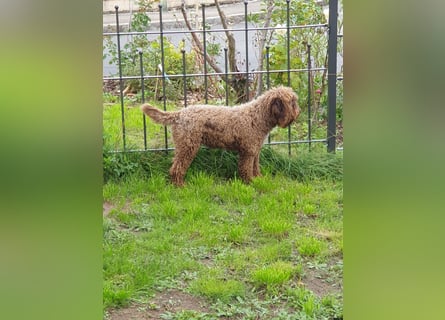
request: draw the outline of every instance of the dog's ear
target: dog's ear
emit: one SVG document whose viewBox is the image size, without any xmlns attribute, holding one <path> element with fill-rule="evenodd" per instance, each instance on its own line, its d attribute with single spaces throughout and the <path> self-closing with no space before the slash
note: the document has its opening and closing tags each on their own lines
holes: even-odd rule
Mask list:
<svg viewBox="0 0 445 320">
<path fill-rule="evenodd" d="M 274 98 L 271 103 L 271 108 L 272 114 L 278 123 L 280 123 L 280 121 L 285 115 L 285 107 L 281 99 L 279 98 Z"/>
</svg>

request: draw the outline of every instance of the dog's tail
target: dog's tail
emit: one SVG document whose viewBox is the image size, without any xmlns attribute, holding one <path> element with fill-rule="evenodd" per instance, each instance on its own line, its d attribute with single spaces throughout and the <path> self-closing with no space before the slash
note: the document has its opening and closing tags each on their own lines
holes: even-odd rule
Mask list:
<svg viewBox="0 0 445 320">
<path fill-rule="evenodd" d="M 149 116 L 152 119 L 157 123 L 158 123 L 165 125 L 170 125 L 175 123 L 179 117 L 179 112 L 165 112 L 158 109 L 148 104 L 145 104 L 140 107 L 142 112 Z"/>
</svg>

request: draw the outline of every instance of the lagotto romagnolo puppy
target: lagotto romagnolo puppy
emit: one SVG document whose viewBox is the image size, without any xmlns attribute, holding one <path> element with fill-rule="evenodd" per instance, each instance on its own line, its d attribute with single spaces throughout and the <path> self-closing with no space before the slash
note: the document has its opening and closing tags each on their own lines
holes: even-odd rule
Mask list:
<svg viewBox="0 0 445 320">
<path fill-rule="evenodd" d="M 293 122 L 299 115 L 298 97 L 290 87 L 278 87 L 269 90 L 253 101 L 241 105 L 230 107 L 206 105 L 195 105 L 172 112 L 165 112 L 147 104 L 141 105 L 141 110 L 156 122 L 165 125 L 171 125 L 173 137 L 175 144 L 175 153 L 170 172 L 172 182 L 179 187 L 183 185 L 186 172 L 196 155 L 201 145 L 213 148 L 221 148 L 236 151 L 239 155 L 238 168 L 240 176 L 246 184 L 254 177 L 261 175 L 259 165 L 259 154 L 263 143 L 269 132 L 276 126 L 284 128 Z"/>
</svg>

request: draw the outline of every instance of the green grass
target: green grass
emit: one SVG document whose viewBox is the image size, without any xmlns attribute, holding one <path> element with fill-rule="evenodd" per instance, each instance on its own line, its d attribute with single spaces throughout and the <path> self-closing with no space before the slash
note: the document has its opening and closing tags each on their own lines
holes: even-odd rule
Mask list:
<svg viewBox="0 0 445 320">
<path fill-rule="evenodd" d="M 297 245 L 300 255 L 305 256 L 313 257 L 321 254 L 326 248 L 326 244 L 322 241 L 310 236 L 311 237 L 305 237 L 298 241 Z"/>
<path fill-rule="evenodd" d="M 342 254 L 343 250 L 342 193 L 343 160 L 341 155 L 327 154 L 323 144 L 313 145 L 312 152 L 307 152 L 307 145 L 292 146 L 292 156 L 288 155 L 287 145 L 264 147 L 259 155 L 263 176 L 255 179 L 249 186 L 241 182 L 237 172 L 237 155 L 231 152 L 201 148 L 187 173 L 185 188 L 174 188 L 169 182 L 168 172 L 172 159 L 172 152 L 147 152 L 113 153 L 122 149 L 122 123 L 120 105 L 115 99 L 104 105 L 104 180 L 103 197 L 108 209 L 103 219 L 103 295 L 104 315 L 112 308 L 126 308 L 134 304 L 141 306 L 152 303 L 156 296 L 172 289 L 198 299 L 207 307 L 205 313 L 200 310 L 162 310 L 161 319 L 334 319 L 342 316 Z M 125 109 L 127 149 L 143 149 L 143 117 L 137 105 L 126 100 Z M 164 148 L 164 128 L 146 119 L 148 148 Z M 302 119 L 292 126 L 292 140 L 306 139 L 307 127 Z M 276 129 L 271 132 L 272 141 L 287 140 L 287 129 Z M 326 129 L 315 125 L 314 138 L 323 138 Z M 323 292 L 313 292 L 309 289 L 320 287 L 321 280 L 327 289 Z M 174 145 L 168 128 L 169 146 Z M 167 110 L 177 108 L 168 102 Z"/>
<path fill-rule="evenodd" d="M 203 300 L 209 311 L 187 310 L 178 311 L 164 310 L 162 319 L 218 319 L 224 316 L 231 319 L 295 319 L 293 315 L 296 311 L 301 319 L 331 319 L 342 315 L 342 178 L 341 156 L 312 153 L 291 158 L 263 149 L 261 165 L 265 176 L 256 179 L 249 185 L 244 184 L 236 177 L 236 163 L 232 153 L 201 149 L 200 154 L 187 175 L 185 188 L 172 187 L 167 177 L 172 155 L 161 153 L 148 153 L 119 155 L 109 167 L 110 174 L 104 185 L 103 196 L 109 210 L 103 219 L 103 300 L 105 313 L 111 308 L 125 308 L 132 304 L 150 302 L 157 294 L 174 289 Z M 316 294 L 310 290 L 313 281 L 322 281 L 332 290 Z M 116 175 L 116 165 L 123 173 Z"/>
<path fill-rule="evenodd" d="M 219 300 L 226 303 L 230 302 L 233 298 L 245 296 L 245 285 L 243 282 L 232 279 L 221 279 L 215 278 L 208 276 L 203 277 L 198 279 L 191 283 L 191 291 L 198 294 L 208 298 L 212 301 L 216 301 Z"/>
<path fill-rule="evenodd" d="M 294 276 L 301 276 L 302 272 L 302 265 L 297 265 L 295 266 L 291 263 L 278 260 L 270 265 L 257 269 L 252 272 L 252 279 L 255 284 L 260 287 L 265 286 L 268 288 L 277 286 L 282 285 L 289 281 Z"/>
</svg>

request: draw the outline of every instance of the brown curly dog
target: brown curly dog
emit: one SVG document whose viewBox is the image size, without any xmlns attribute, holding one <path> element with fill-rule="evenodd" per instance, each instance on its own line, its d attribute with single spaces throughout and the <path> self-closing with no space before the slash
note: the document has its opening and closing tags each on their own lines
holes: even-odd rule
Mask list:
<svg viewBox="0 0 445 320">
<path fill-rule="evenodd" d="M 238 167 L 240 176 L 245 183 L 249 183 L 253 177 L 260 176 L 259 155 L 262 145 L 269 132 L 277 125 L 284 128 L 293 122 L 299 115 L 298 97 L 290 87 L 277 87 L 266 92 L 253 101 L 237 106 L 232 107 L 201 105 L 195 105 L 173 112 L 164 112 L 147 104 L 141 105 L 141 110 L 156 122 L 165 125 L 171 125 L 173 137 L 175 144 L 175 153 L 170 173 L 172 182 L 179 187 L 183 185 L 186 172 L 196 155 L 201 145 L 213 148 L 221 148 L 235 151 L 239 153 Z"/>
</svg>

